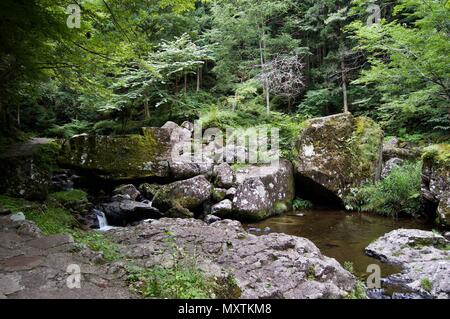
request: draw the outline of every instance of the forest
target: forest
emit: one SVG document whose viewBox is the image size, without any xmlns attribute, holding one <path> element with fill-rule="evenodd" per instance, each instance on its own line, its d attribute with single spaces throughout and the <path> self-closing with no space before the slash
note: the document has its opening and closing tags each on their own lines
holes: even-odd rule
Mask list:
<svg viewBox="0 0 450 319">
<path fill-rule="evenodd" d="M 0 298 L 66 298 L 273 299 L 450 299 L 450 35 L 450 0 L 1 0 L 0 13 L 0 243 Z M 180 162 L 173 157 L 181 143 L 196 161 Z M 259 149 L 251 163 L 251 145 L 269 145 L 266 153 Z M 219 143 L 217 132 L 227 131 L 226 146 Z M 374 268 L 383 277 L 371 282 Z M 195 147 L 209 151 L 196 158 Z M 266 136 L 246 134 L 263 131 L 272 132 Z M 199 144 L 194 143 L 198 132 L 201 138 Z M 267 165 L 276 156 L 276 165 Z"/>
</svg>

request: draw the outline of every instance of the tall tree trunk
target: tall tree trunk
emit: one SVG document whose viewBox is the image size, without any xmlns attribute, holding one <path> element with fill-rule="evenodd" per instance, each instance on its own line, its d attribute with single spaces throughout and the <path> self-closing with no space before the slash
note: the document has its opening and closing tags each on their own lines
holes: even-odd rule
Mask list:
<svg viewBox="0 0 450 319">
<path fill-rule="evenodd" d="M 260 38 L 259 45 L 261 68 L 262 72 L 266 71 L 264 66 L 266 61 L 265 60 L 265 56 L 264 52 L 266 47 L 264 39 L 265 35 L 263 30 L 262 32 L 261 39 Z M 263 86 L 265 98 L 266 100 L 266 109 L 269 114 L 270 111 L 270 94 L 268 86 L 267 80 L 264 80 Z"/>
<path fill-rule="evenodd" d="M 148 120 L 150 118 L 150 114 L 149 107 L 148 99 L 145 99 L 144 104 L 144 116 L 145 120 Z"/>
<path fill-rule="evenodd" d="M 20 109 L 20 104 L 18 104 L 17 107 L 17 124 L 20 129 L 21 124 Z"/>
<path fill-rule="evenodd" d="M 184 92 L 187 92 L 187 73 L 185 73 L 184 76 Z"/>
<path fill-rule="evenodd" d="M 199 65 L 198 67 L 197 72 L 197 84 L 196 91 L 198 92 L 200 91 L 201 81 L 200 83 L 201 79 L 201 73 L 202 69 Z"/>
<path fill-rule="evenodd" d="M 346 73 L 344 56 L 342 56 L 341 59 L 341 69 L 342 83 L 343 99 L 344 113 L 348 113 L 349 112 L 348 105 L 347 92 L 347 88 L 346 81 L 347 81 L 346 77 Z"/>
</svg>

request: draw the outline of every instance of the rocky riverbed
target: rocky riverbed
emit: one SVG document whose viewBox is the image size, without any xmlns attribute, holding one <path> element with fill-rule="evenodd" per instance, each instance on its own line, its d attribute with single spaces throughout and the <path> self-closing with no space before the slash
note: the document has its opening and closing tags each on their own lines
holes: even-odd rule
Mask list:
<svg viewBox="0 0 450 319">
<path fill-rule="evenodd" d="M 378 125 L 370 119 L 344 114 L 309 120 L 301 132 L 296 146 L 297 156 L 292 162 L 282 158 L 276 165 L 264 164 L 235 165 L 222 160 L 238 149 L 247 154 L 248 150 L 238 145 L 218 146 L 211 141 L 205 147 L 215 149 L 214 156 L 192 163 L 174 161 L 169 155 L 181 144 L 191 142 L 192 124 L 167 122 L 162 128 L 143 128 L 140 134 L 121 136 L 76 136 L 64 142 L 60 153 L 55 145 L 40 155 L 41 142 L 5 153 L 0 163 L 4 173 L 0 184 L 2 192 L 9 196 L 45 201 L 38 204 L 44 215 L 48 204 L 69 213 L 76 220 L 77 226 L 95 235 L 99 226 L 105 226 L 106 234 L 115 246 L 121 261 L 108 261 L 64 232 L 73 233 L 65 228 L 62 234 L 46 236 L 32 223 L 23 219 L 23 214 L 12 215 L 2 209 L 0 250 L 0 296 L 15 298 L 61 297 L 124 298 L 137 297 L 130 289 L 128 262 L 143 269 L 168 268 L 179 265 L 192 267 L 214 282 L 220 282 L 232 292 L 231 297 L 250 298 L 343 298 L 355 295 L 360 271 L 358 261 L 380 259 L 383 263 L 395 265 L 382 280 L 401 286 L 418 298 L 448 298 L 448 241 L 439 235 L 419 230 L 397 231 L 402 225 L 383 227 L 368 216 L 350 212 L 341 212 L 338 220 L 330 220 L 318 210 L 293 216 L 308 221 L 284 227 L 269 222 L 289 217 L 296 196 L 311 200 L 319 205 L 325 204 L 344 209 L 345 198 L 363 184 L 379 181 L 408 160 L 418 157 L 421 150 L 403 147 L 395 140 L 382 144 L 383 133 Z M 421 198 L 427 205 L 427 214 L 445 228 L 448 214 L 448 163 L 443 159 L 441 146 L 424 150 Z M 80 291 L 67 288 L 67 267 L 72 264 L 80 265 L 85 286 Z M 241 221 L 266 230 L 256 235 L 242 226 Z M 342 246 L 342 252 L 354 251 L 348 261 L 334 251 L 335 246 Z M 355 214 L 365 223 L 341 222 L 355 219 Z M 355 262 L 356 270 L 346 262 Z"/>
</svg>

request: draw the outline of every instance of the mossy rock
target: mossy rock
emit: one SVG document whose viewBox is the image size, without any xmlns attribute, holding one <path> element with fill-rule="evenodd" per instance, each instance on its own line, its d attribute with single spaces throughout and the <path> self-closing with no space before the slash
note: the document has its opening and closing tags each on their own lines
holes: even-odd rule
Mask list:
<svg viewBox="0 0 450 319">
<path fill-rule="evenodd" d="M 421 194 L 424 202 L 429 213 L 435 215 L 432 217 L 437 217 L 439 223 L 446 226 L 450 226 L 450 203 L 449 199 L 450 195 L 450 144 L 438 144 L 425 148 L 422 157 L 422 175 Z"/>
<path fill-rule="evenodd" d="M 0 169 L 2 173 L 0 176 L 0 192 L 12 196 L 25 198 L 31 200 L 36 200 L 43 201 L 47 198 L 50 185 L 52 171 L 57 168 L 56 160 L 60 147 L 57 143 L 52 142 L 39 145 L 31 145 L 22 152 L 20 146 L 14 152 L 6 153 L 0 157 Z"/>
<path fill-rule="evenodd" d="M 236 219 L 243 221 L 259 221 L 275 215 L 279 215 L 288 211 L 292 208 L 292 202 L 295 196 L 293 169 L 292 164 L 288 161 L 281 159 L 278 165 L 257 167 L 255 166 L 250 166 L 246 168 L 244 176 L 239 176 L 243 173 L 237 172 L 239 180 L 244 180 L 238 186 L 234 197 L 230 217 Z"/>
<path fill-rule="evenodd" d="M 175 207 L 179 206 L 189 210 L 196 209 L 211 197 L 213 185 L 202 175 L 193 178 L 161 186 L 155 195 L 153 202 L 153 206 L 157 208 L 164 213 Z"/>
<path fill-rule="evenodd" d="M 320 185 L 341 199 L 345 197 L 353 187 L 357 187 L 367 182 L 379 180 L 381 174 L 382 160 L 382 146 L 384 133 L 378 124 L 366 117 L 353 117 L 349 112 L 326 117 L 312 119 L 308 121 L 308 127 L 301 132 L 296 148 L 299 154 L 298 159 L 294 161 L 296 173 L 302 178 Z"/>
<path fill-rule="evenodd" d="M 165 177 L 169 176 L 169 167 L 168 160 L 171 155 L 171 151 L 172 147 L 170 139 L 171 130 L 159 128 L 143 128 L 140 135 L 105 136 L 93 135 L 84 135 L 74 136 L 63 145 L 63 151 L 59 159 L 60 163 L 66 166 L 78 169 L 89 171 L 103 178 L 119 180 L 152 177 Z"/>
</svg>

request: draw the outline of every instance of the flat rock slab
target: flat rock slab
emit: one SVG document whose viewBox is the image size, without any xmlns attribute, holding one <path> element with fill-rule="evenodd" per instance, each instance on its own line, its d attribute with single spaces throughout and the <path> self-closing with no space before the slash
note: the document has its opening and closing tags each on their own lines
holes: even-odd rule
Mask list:
<svg viewBox="0 0 450 319">
<path fill-rule="evenodd" d="M 433 232 L 411 229 L 399 229 L 386 234 L 368 246 L 365 250 L 366 254 L 379 259 L 387 263 L 400 265 L 403 269 L 402 273 L 390 276 L 389 280 L 405 286 L 410 289 L 417 291 L 423 294 L 428 294 L 435 298 L 441 298 L 446 299 L 450 298 L 450 242 L 440 235 Z"/>
<path fill-rule="evenodd" d="M 134 227 L 110 230 L 110 234 L 122 247 L 122 253 L 136 264 L 146 267 L 157 265 L 170 267 L 181 261 L 194 264 L 209 276 L 233 275 L 241 291 L 241 298 L 342 298 L 355 287 L 355 278 L 334 259 L 323 256 L 315 245 L 307 239 L 283 234 L 271 234 L 263 236 L 257 236 L 246 233 L 239 222 L 228 220 L 219 221 L 209 225 L 199 220 L 191 219 L 170 219 L 165 218 L 158 220 L 151 220 Z"/>
<path fill-rule="evenodd" d="M 129 291 L 126 279 L 126 275 L 123 265 L 107 264 L 97 265 L 98 254 L 86 248 L 76 247 L 71 236 L 63 235 L 44 236 L 30 221 L 11 221 L 8 216 L 0 217 L 0 298 L 27 299 L 40 299 L 44 298 L 57 299 L 93 299 L 116 298 L 137 298 Z M 68 270 L 75 265 L 79 269 L 80 281 L 80 288 L 72 288 L 66 283 L 71 282 L 71 277 L 74 273 Z"/>
</svg>

